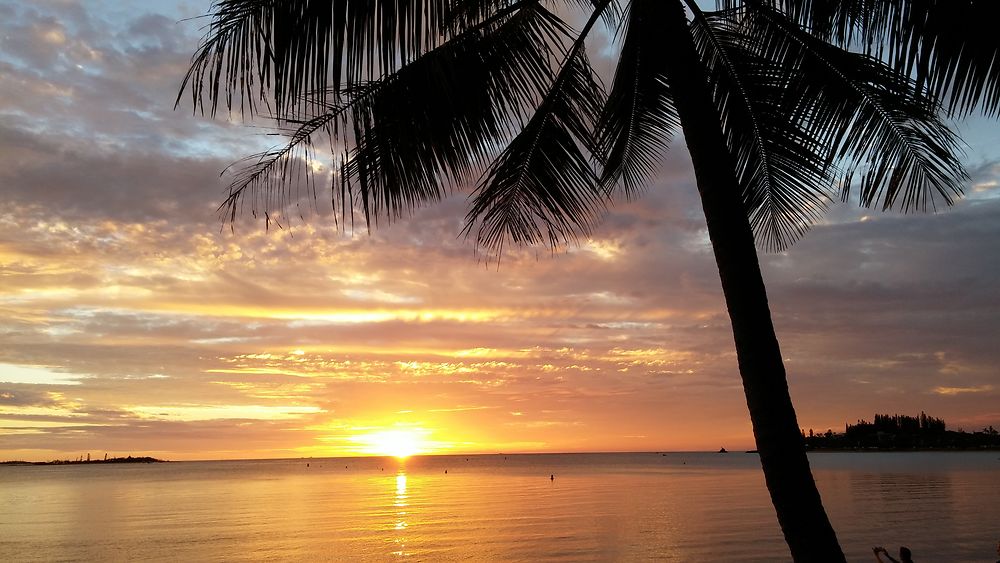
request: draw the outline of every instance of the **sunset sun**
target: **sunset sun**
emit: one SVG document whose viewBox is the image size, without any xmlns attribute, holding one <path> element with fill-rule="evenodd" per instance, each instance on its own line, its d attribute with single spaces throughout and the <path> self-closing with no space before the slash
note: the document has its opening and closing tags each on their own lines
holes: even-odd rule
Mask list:
<svg viewBox="0 0 1000 563">
<path fill-rule="evenodd" d="M 359 442 L 363 444 L 364 452 L 375 455 L 393 456 L 401 459 L 424 452 L 426 448 L 423 435 L 427 433 L 414 429 L 407 429 L 403 430 L 389 430 L 375 432 L 357 437 Z"/>
<path fill-rule="evenodd" d="M 833 562 L 1000 561 L 1000 188 L 1000 0 L 0 0 L 0 503 L 0 562 L 82 560 L 619 560 Z"/>
</svg>

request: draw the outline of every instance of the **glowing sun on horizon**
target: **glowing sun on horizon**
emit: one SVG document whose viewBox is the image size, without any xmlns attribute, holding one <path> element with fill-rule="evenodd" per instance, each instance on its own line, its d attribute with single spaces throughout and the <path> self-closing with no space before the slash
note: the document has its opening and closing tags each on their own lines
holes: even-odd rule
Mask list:
<svg viewBox="0 0 1000 563">
<path fill-rule="evenodd" d="M 401 459 L 424 452 L 425 446 L 422 434 L 419 430 L 409 430 L 399 429 L 375 432 L 359 436 L 356 439 L 364 445 L 364 452 L 372 454 L 397 457 Z"/>
</svg>

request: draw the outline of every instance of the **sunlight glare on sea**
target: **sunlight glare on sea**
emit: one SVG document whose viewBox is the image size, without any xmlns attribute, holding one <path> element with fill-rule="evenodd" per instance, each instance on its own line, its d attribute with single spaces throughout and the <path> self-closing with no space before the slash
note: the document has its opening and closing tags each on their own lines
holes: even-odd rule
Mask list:
<svg viewBox="0 0 1000 563">
<path fill-rule="evenodd" d="M 644 453 L 636 454 L 572 454 L 335 458 L 116 465 L 0 467 L 0 561 L 88 560 L 92 561 L 303 560 L 372 561 L 414 560 L 593 561 L 627 560 L 690 561 L 789 561 L 789 556 L 775 520 L 755 454 Z M 919 561 L 984 561 L 993 555 L 1000 530 L 1000 461 L 998 452 L 924 453 L 824 453 L 809 456 L 824 500 L 849 560 L 870 560 L 872 545 L 909 546 Z"/>
</svg>

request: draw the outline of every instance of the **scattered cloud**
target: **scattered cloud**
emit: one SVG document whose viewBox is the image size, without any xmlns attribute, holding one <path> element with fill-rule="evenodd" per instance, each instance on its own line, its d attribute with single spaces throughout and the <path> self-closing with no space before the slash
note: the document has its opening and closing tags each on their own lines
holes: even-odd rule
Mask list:
<svg viewBox="0 0 1000 563">
<path fill-rule="evenodd" d="M 933 389 L 934 393 L 941 395 L 951 396 L 970 393 L 980 393 L 989 392 L 994 389 L 994 385 L 980 385 L 982 386 L 970 387 L 944 387 L 940 386 Z"/>
<path fill-rule="evenodd" d="M 216 214 L 226 183 L 219 175 L 232 161 L 274 144 L 262 129 L 243 128 L 238 114 L 214 119 L 192 114 L 186 100 L 174 111 L 176 91 L 200 34 L 191 5 L 166 3 L 127 9 L 87 2 L 49 3 L 4 4 L 0 52 L 0 333 L 0 457 L 54 458 L 82 451 L 152 452 L 171 458 L 316 456 L 361 451 L 365 436 L 400 428 L 419 429 L 426 447 L 480 451 L 717 449 L 752 445 L 730 327 L 688 160 L 681 145 L 666 156 L 645 196 L 611 207 L 591 238 L 559 251 L 512 249 L 498 269 L 461 236 L 468 195 L 462 192 L 371 234 L 337 228 L 323 205 L 277 231 L 247 217 L 225 229 Z M 949 210 L 927 215 L 893 215 L 837 205 L 803 240 L 785 252 L 760 258 L 802 426 L 827 428 L 889 409 L 1000 426 L 996 413 L 1000 283 L 999 155 L 987 154 L 970 166 L 969 197 Z"/>
</svg>

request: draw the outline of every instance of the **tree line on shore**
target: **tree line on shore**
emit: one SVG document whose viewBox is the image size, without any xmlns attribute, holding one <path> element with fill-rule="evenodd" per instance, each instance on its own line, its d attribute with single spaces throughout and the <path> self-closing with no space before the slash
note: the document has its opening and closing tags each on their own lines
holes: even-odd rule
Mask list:
<svg viewBox="0 0 1000 563">
<path fill-rule="evenodd" d="M 967 432 L 960 428 L 956 430 L 949 430 L 944 419 L 929 416 L 922 411 L 919 416 L 913 416 L 894 414 L 875 414 L 873 421 L 859 420 L 854 424 L 846 423 L 844 433 L 835 433 L 831 428 L 823 432 L 816 432 L 812 429 L 802 430 L 802 436 L 808 449 L 867 449 L 890 450 L 935 449 L 979 449 L 1000 448 L 1000 433 L 991 425 L 977 431 Z"/>
<path fill-rule="evenodd" d="M 18 460 L 0 462 L 3 465 L 71 465 L 94 464 L 101 464 L 106 463 L 111 464 L 134 463 L 157 463 L 166 461 L 147 456 L 134 457 L 130 455 L 126 457 L 116 457 L 108 458 L 106 454 L 103 459 L 91 459 L 88 453 L 85 460 L 82 456 L 75 460 L 56 460 L 37 462 L 33 462 Z"/>
</svg>

